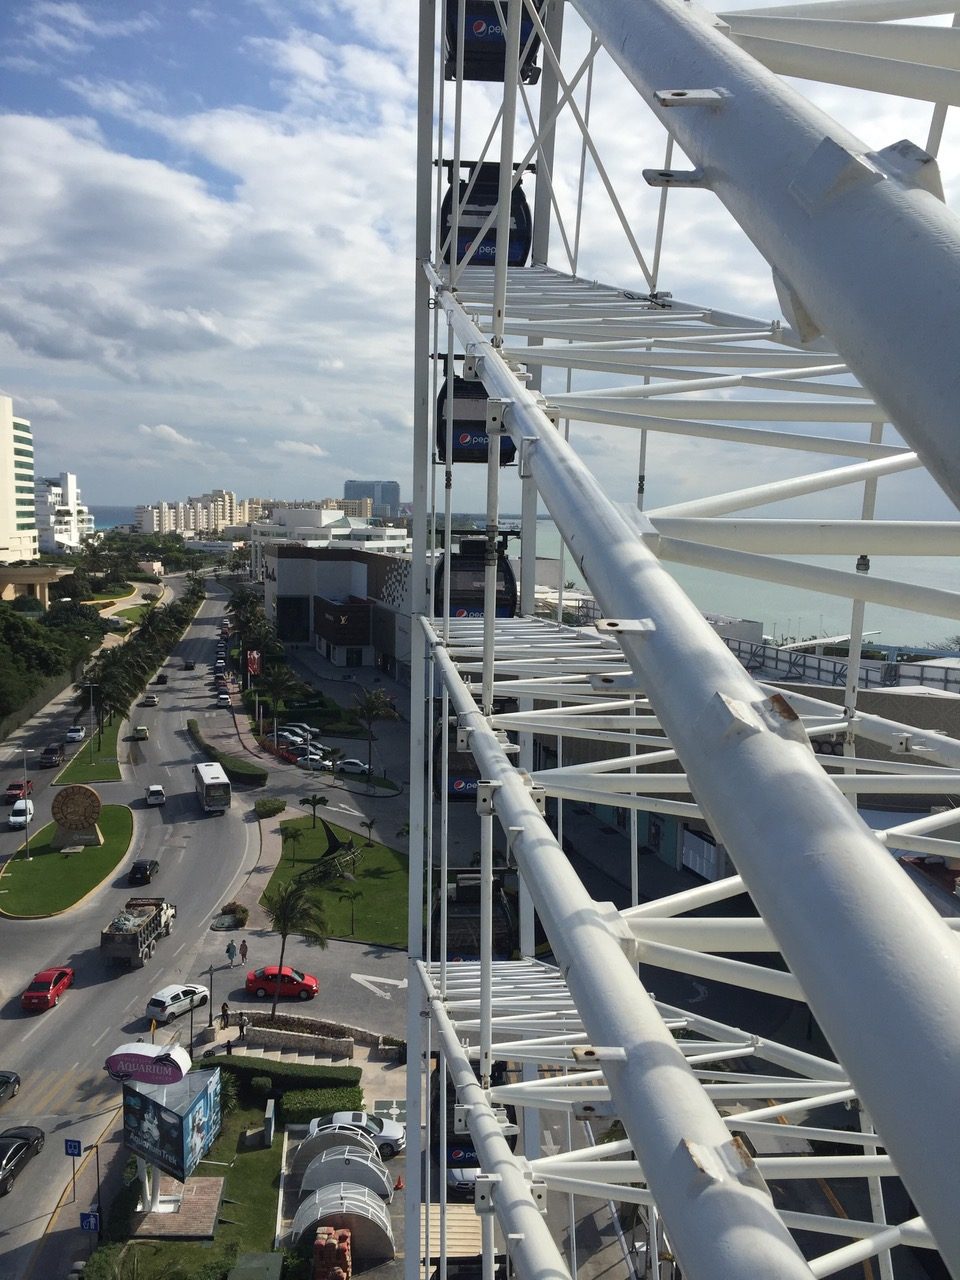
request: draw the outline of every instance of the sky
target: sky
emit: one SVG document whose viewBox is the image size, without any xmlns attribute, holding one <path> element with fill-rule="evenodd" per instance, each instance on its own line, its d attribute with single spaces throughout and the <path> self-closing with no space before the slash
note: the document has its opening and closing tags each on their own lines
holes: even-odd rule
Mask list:
<svg viewBox="0 0 960 1280">
<path fill-rule="evenodd" d="M 417 3 L 410 0 L 6 0 L 0 9 L 0 390 L 35 427 L 38 475 L 74 470 L 90 504 L 132 505 L 225 487 L 245 496 L 312 498 L 340 495 L 347 477 L 397 479 L 410 497 Z M 780 315 L 768 270 L 709 192 L 673 196 L 660 285 L 677 296 L 770 318 Z M 640 178 L 640 169 L 662 163 L 663 134 L 616 71 L 600 60 L 594 86 L 592 131 L 645 251 L 652 247 L 658 196 Z M 584 275 L 628 287 L 644 284 L 593 171 L 588 171 L 579 268 Z M 874 146 L 904 137 L 924 141 L 930 109 L 826 88 L 812 94 Z M 680 501 L 696 492 L 695 471 L 709 461 L 715 483 L 729 467 L 731 487 L 740 487 L 742 459 L 727 452 L 708 457 L 702 442 L 665 449 L 651 444 L 650 489 L 661 502 Z M 632 500 L 636 470 L 598 429 L 583 428 L 576 443 L 618 500 Z M 947 503 L 912 475 L 888 487 L 884 516 L 929 500 L 931 516 L 952 514 Z M 569 131 L 558 140 L 558 199 L 572 217 L 580 143 Z M 479 149 L 489 126 L 495 90 L 473 85 L 464 145 Z M 465 511 L 483 506 L 483 468 L 458 468 L 456 506 Z M 809 455 L 793 461 L 772 450 L 756 476 L 810 468 Z M 573 57 L 587 43 L 570 7 L 564 46 Z M 949 188 L 957 182 L 951 121 L 942 161 Z M 846 514 L 850 496 L 835 491 L 832 514 Z M 508 483 L 502 509 L 516 509 Z"/>
</svg>

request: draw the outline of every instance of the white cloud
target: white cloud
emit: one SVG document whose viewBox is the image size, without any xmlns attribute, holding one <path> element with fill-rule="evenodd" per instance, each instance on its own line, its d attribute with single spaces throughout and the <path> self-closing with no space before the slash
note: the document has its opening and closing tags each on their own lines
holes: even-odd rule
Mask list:
<svg viewBox="0 0 960 1280">
<path fill-rule="evenodd" d="M 319 445 L 305 441 L 289 440 L 279 440 L 275 446 L 279 452 L 290 455 L 323 458 L 328 457 L 328 453 Z"/>
<path fill-rule="evenodd" d="M 186 448 L 193 449 L 199 447 L 197 441 L 188 437 L 167 424 L 159 424 L 152 426 L 144 424 L 140 424 L 137 429 L 140 435 L 163 445 L 178 448 Z"/>
</svg>

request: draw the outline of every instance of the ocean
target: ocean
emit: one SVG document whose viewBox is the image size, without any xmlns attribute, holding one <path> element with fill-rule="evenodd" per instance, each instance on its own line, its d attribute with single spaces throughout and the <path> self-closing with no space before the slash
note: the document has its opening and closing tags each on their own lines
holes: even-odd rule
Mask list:
<svg viewBox="0 0 960 1280">
<path fill-rule="evenodd" d="M 826 636 L 846 634 L 850 628 L 850 603 L 840 598 L 664 561 L 664 566 L 702 612 L 759 621 L 765 634 L 781 638 L 804 639 L 814 635 Z M 864 630 L 876 633 L 865 638 L 865 643 L 906 647 L 940 647 L 945 638 L 960 634 L 960 612 L 956 618 L 924 615 L 868 603 L 865 609 Z M 871 576 L 960 592 L 960 567 L 953 558 L 883 557 L 871 557 Z M 562 543 L 554 522 L 543 518 L 538 521 L 538 556 L 558 557 Z M 798 561 L 851 571 L 855 568 L 849 557 L 796 557 Z M 579 587 L 589 590 L 568 553 L 563 578 Z M 518 554 L 519 544 L 514 541 L 510 554 Z"/>
<path fill-rule="evenodd" d="M 135 523 L 135 507 L 105 506 L 90 505 L 89 509 L 95 520 L 96 531 L 105 531 L 121 525 L 127 525 Z"/>
</svg>

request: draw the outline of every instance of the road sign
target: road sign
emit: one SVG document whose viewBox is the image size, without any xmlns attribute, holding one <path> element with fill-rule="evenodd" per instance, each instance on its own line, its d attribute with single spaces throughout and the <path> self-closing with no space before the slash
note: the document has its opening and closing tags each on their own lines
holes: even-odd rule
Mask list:
<svg viewBox="0 0 960 1280">
<path fill-rule="evenodd" d="M 93 1211 L 80 1214 L 80 1223 L 82 1231 L 95 1232 L 100 1232 L 100 1213 Z"/>
<path fill-rule="evenodd" d="M 65 1155 L 69 1157 L 80 1157 L 82 1154 L 82 1144 L 81 1140 L 70 1138 L 66 1138 L 64 1141 Z"/>
</svg>

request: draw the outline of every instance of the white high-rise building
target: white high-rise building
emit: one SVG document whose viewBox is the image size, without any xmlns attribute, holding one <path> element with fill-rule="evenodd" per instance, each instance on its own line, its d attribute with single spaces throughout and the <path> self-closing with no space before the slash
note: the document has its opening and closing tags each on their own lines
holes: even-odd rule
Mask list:
<svg viewBox="0 0 960 1280">
<path fill-rule="evenodd" d="M 95 530 L 94 518 L 82 501 L 75 473 L 62 473 L 57 477 L 44 477 L 36 480 L 36 518 L 40 551 L 44 553 L 59 553 L 79 550 L 85 537 L 93 534 Z"/>
<path fill-rule="evenodd" d="M 0 564 L 36 558 L 38 554 L 34 482 L 34 455 L 32 431 L 29 421 L 13 416 L 12 400 L 0 394 Z"/>
<path fill-rule="evenodd" d="M 249 523 L 249 500 L 239 498 L 231 491 L 218 489 L 195 497 L 189 497 L 184 501 L 172 503 L 162 502 L 136 507 L 136 521 L 141 531 L 148 533 L 179 533 L 187 535 L 219 532 L 223 528 Z"/>
</svg>

